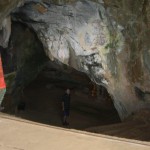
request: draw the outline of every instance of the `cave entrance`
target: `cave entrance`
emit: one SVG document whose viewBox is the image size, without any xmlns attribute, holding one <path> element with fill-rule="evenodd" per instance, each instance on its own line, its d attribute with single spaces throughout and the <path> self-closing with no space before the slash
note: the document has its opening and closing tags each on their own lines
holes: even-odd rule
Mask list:
<svg viewBox="0 0 150 150">
<path fill-rule="evenodd" d="M 112 100 L 107 91 L 104 87 L 96 85 L 83 73 L 77 71 L 57 61 L 51 62 L 45 55 L 42 45 L 36 36 L 36 34 L 26 26 L 19 23 L 13 22 L 12 27 L 12 32 L 11 37 L 8 48 L 4 50 L 2 56 L 3 56 L 4 68 L 7 78 L 8 76 L 7 84 L 10 84 L 10 88 L 11 89 L 7 88 L 7 93 L 3 102 L 3 104 L 7 113 L 11 113 L 10 108 L 12 100 L 12 96 L 19 105 L 21 101 L 21 103 L 25 104 L 25 111 L 20 111 L 17 115 L 32 121 L 40 122 L 56 126 L 62 126 L 61 117 L 61 98 L 66 88 L 71 88 L 71 105 L 70 126 L 71 128 L 80 129 L 85 129 L 93 126 L 106 125 L 116 123 L 120 121 L 119 117 L 113 105 Z M 16 83 L 14 88 L 13 80 Z M 10 91 L 13 87 L 14 91 Z"/>
<path fill-rule="evenodd" d="M 85 129 L 93 126 L 113 124 L 120 122 L 119 117 L 114 107 L 111 99 L 107 91 L 104 87 L 99 87 L 100 92 L 98 93 L 101 95 L 93 95 L 93 90 L 95 90 L 95 84 L 84 74 L 75 70 L 64 65 L 60 67 L 56 64 L 52 66 L 50 62 L 39 74 L 37 78 L 29 85 L 25 89 L 22 97 L 26 103 L 26 112 L 28 113 L 23 113 L 24 117 L 33 120 L 56 126 L 62 126 L 61 117 L 62 114 L 61 109 L 61 99 L 67 87 L 71 89 L 71 100 L 70 123 L 70 127 L 77 129 Z M 59 68 L 58 70 L 55 68 Z"/>
</svg>

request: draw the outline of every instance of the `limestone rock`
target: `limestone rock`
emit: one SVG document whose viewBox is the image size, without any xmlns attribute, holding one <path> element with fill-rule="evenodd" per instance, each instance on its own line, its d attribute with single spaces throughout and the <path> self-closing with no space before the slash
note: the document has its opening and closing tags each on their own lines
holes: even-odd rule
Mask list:
<svg viewBox="0 0 150 150">
<path fill-rule="evenodd" d="M 59 61 L 72 67 L 89 75 L 92 80 L 98 84 L 101 84 L 107 87 L 108 89 L 111 88 L 112 81 L 117 75 L 117 64 L 116 55 L 119 55 L 124 48 L 124 38 L 121 31 L 123 27 L 122 27 L 109 17 L 102 3 L 97 3 L 89 1 L 79 1 L 64 5 L 57 5 L 53 4 L 49 5 L 45 3 L 47 10 L 45 13 L 40 13 L 35 7 L 38 3 L 29 3 L 14 13 L 14 17 L 17 21 L 18 19 L 25 23 L 29 26 L 37 33 L 38 37 L 42 42 L 46 53 L 48 57 L 52 60 L 58 59 Z M 117 108 L 120 112 L 122 118 L 125 115 L 121 111 L 122 108 Z M 116 98 L 115 101 L 119 101 Z M 112 95 L 115 93 L 111 93 Z"/>
<path fill-rule="evenodd" d="M 23 4 L 23 1 L 21 0 L 12 0 L 14 1 L 6 0 L 1 0 L 0 3 L 0 46 L 4 47 L 5 49 L 8 45 L 9 39 L 11 32 L 11 20 L 10 16 L 9 16 L 12 11 L 17 7 L 18 7 Z"/>
<path fill-rule="evenodd" d="M 11 32 L 11 19 L 9 15 L 8 17 L 4 19 L 1 25 L 1 29 L 0 40 L 0 45 L 5 48 L 8 46 L 9 39 Z"/>
</svg>

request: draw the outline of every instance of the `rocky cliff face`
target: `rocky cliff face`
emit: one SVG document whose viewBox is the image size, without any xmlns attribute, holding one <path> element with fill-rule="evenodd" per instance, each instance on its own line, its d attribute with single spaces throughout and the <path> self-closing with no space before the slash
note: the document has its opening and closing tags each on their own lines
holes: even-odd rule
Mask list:
<svg viewBox="0 0 150 150">
<path fill-rule="evenodd" d="M 5 49 L 8 45 L 9 39 L 11 32 L 11 20 L 10 13 L 17 7 L 21 6 L 23 3 L 23 1 L 21 0 L 12 0 L 14 1 L 6 0 L 1 0 L 0 3 L 0 46 L 4 47 Z"/>
<path fill-rule="evenodd" d="M 48 57 L 52 60 L 58 59 L 57 60 L 89 75 L 92 80 L 98 84 L 105 86 L 114 100 L 114 104 L 122 120 L 129 115 L 142 108 L 150 107 L 150 57 L 150 44 L 149 40 L 150 32 L 150 26 L 149 22 L 150 8 L 149 0 L 143 0 L 139 1 L 131 0 L 113 0 L 115 1 L 108 0 L 100 1 L 102 0 L 92 1 L 85 0 L 83 1 L 66 1 L 34 0 L 25 0 L 26 4 L 22 7 L 16 10 L 13 14 L 13 18 L 26 24 L 34 30 L 41 41 L 43 43 L 44 49 Z"/>
</svg>

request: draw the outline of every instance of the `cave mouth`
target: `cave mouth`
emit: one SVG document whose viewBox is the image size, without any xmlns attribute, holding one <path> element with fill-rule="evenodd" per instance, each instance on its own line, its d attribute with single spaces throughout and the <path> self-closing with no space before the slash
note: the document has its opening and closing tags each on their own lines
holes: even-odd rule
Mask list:
<svg viewBox="0 0 150 150">
<path fill-rule="evenodd" d="M 113 105 L 113 103 L 106 89 L 103 87 L 95 85 L 85 74 L 77 71 L 65 65 L 60 66 L 59 64 L 50 61 L 47 64 L 34 80 L 24 89 L 21 95 L 21 99 L 19 105 L 25 104 L 25 111 L 17 111 L 17 116 L 33 121 L 55 126 L 63 127 L 62 123 L 61 99 L 67 87 L 71 89 L 71 100 L 70 121 L 70 128 L 82 130 L 92 127 L 97 126 L 108 125 L 121 122 L 120 121 L 118 114 Z"/>
<path fill-rule="evenodd" d="M 38 39 L 34 31 L 27 26 L 21 23 L 16 22 L 12 22 L 12 32 L 8 48 L 2 51 L 2 57 L 4 65 L 4 70 L 6 78 L 6 83 L 9 84 L 7 88 L 7 92 L 4 99 L 3 104 L 5 108 L 5 113 L 12 113 L 11 107 L 15 100 L 17 105 L 25 103 L 25 111 L 22 111 L 17 114 L 18 115 L 29 120 L 40 122 L 57 126 L 62 126 L 61 119 L 61 98 L 66 88 L 71 88 L 71 113 L 70 120 L 72 128 L 79 129 L 85 129 L 93 126 L 106 125 L 120 122 L 118 114 L 114 107 L 112 100 L 107 91 L 104 87 L 99 86 L 93 83 L 85 74 L 78 71 L 61 63 L 56 60 L 52 62 L 46 56 L 41 43 Z"/>
</svg>

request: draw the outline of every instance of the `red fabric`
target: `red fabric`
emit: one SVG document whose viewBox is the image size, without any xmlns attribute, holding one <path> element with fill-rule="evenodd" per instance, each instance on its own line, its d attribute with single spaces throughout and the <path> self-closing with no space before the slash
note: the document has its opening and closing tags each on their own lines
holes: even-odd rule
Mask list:
<svg viewBox="0 0 150 150">
<path fill-rule="evenodd" d="M 2 65 L 1 56 L 0 57 L 0 89 L 6 88 L 6 86 L 4 78 L 3 69 Z"/>
</svg>

